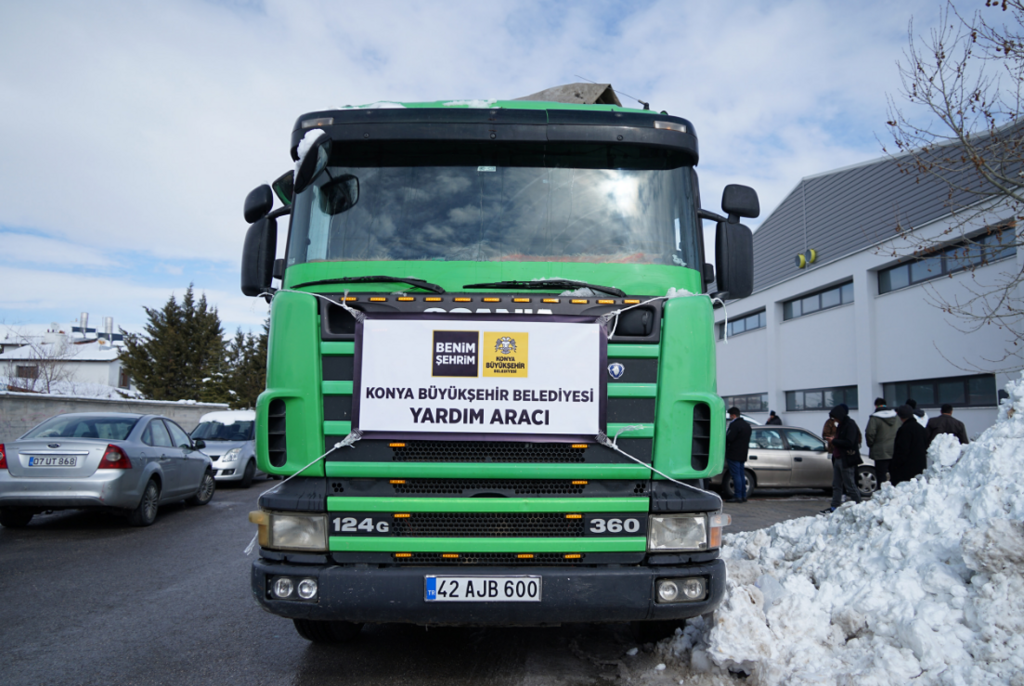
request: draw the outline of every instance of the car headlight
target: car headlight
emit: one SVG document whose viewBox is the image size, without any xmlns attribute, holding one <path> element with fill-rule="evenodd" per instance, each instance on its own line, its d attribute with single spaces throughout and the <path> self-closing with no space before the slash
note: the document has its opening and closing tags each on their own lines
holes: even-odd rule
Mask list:
<svg viewBox="0 0 1024 686">
<path fill-rule="evenodd" d="M 223 454 L 219 459 L 219 461 L 226 462 L 230 462 L 238 460 L 241 452 L 241 448 L 234 448 Z"/>
<path fill-rule="evenodd" d="M 326 516 L 320 515 L 282 514 L 258 511 L 249 513 L 249 521 L 258 524 L 258 536 L 261 547 L 271 549 L 303 550 L 325 552 L 327 548 L 326 541 Z"/>
</svg>

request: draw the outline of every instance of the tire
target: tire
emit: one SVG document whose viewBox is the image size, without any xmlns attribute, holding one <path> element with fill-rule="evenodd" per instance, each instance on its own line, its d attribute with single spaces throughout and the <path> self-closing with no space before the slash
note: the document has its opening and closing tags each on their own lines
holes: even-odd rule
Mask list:
<svg viewBox="0 0 1024 686">
<path fill-rule="evenodd" d="M 736 494 L 733 485 L 733 481 L 730 473 L 726 472 L 723 476 L 722 485 L 722 496 L 726 499 L 735 498 Z M 745 477 L 746 493 L 747 498 L 749 498 L 755 486 L 755 478 L 750 470 L 744 470 Z"/>
<path fill-rule="evenodd" d="M 675 629 L 684 627 L 686 623 L 685 619 L 667 620 L 637 621 L 631 623 L 631 631 L 634 638 L 641 644 L 650 643 L 656 643 L 664 639 L 675 635 Z"/>
<path fill-rule="evenodd" d="M 856 485 L 862 497 L 869 496 L 878 489 L 878 483 L 876 474 L 874 468 L 865 465 L 857 466 L 856 473 Z"/>
<path fill-rule="evenodd" d="M 202 506 L 207 504 L 211 501 L 215 491 L 216 483 L 212 473 L 208 470 L 204 475 L 196 494 L 187 500 L 190 505 Z"/>
<path fill-rule="evenodd" d="M 363 624 L 338 621 L 315 620 L 295 618 L 293 622 L 297 631 L 301 637 L 314 643 L 327 644 L 333 644 L 347 642 L 356 638 L 362 629 Z"/>
<path fill-rule="evenodd" d="M 243 476 L 241 480 L 241 486 L 244 488 L 249 488 L 252 484 L 256 469 L 256 465 L 254 460 L 250 459 L 246 465 Z"/>
<path fill-rule="evenodd" d="M 151 479 L 147 484 L 137 507 L 129 513 L 128 520 L 130 525 L 140 527 L 144 527 L 153 524 L 156 519 L 159 505 L 160 488 L 156 481 Z"/>
<path fill-rule="evenodd" d="M 25 508 L 17 508 L 8 507 L 4 508 L 0 508 L 0 525 L 6 528 L 25 528 L 29 524 L 35 513 L 33 510 Z"/>
</svg>

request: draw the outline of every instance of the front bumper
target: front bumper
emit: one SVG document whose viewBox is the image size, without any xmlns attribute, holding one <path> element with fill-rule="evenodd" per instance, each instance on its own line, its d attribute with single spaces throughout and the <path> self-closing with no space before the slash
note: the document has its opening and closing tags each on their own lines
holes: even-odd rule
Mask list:
<svg viewBox="0 0 1024 686">
<path fill-rule="evenodd" d="M 726 569 L 723 559 L 686 566 L 526 567 L 375 566 L 303 565 L 258 559 L 252 564 L 251 587 L 256 601 L 268 611 L 283 617 L 368 623 L 410 623 L 426 625 L 480 625 L 489 626 L 556 625 L 564 623 L 686 619 L 710 612 L 720 604 L 725 591 Z M 543 599 L 539 602 L 427 602 L 425 598 L 425 575 L 517 576 L 530 575 L 543 577 Z M 654 602 L 655 579 L 685 577 L 703 576 L 707 579 L 708 594 L 704 600 L 690 603 L 658 604 Z M 319 593 L 317 602 L 275 600 L 268 597 L 268 577 L 283 575 L 317 579 Z"/>
</svg>

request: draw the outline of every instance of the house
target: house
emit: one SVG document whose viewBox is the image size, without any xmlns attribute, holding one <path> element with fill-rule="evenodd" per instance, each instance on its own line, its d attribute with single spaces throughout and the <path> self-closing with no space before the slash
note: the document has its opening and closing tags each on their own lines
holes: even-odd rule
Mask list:
<svg viewBox="0 0 1024 686">
<path fill-rule="evenodd" d="M 79 326 L 64 327 L 54 323 L 43 334 L 27 334 L 8 329 L 4 334 L 2 351 L 0 355 L 0 382 L 7 390 L 16 391 L 97 397 L 138 397 L 139 393 L 122 367 L 119 357 L 123 342 L 121 334 L 113 332 L 112 318 L 106 318 L 105 332 L 99 332 L 87 326 L 88 315 L 83 312 Z"/>
<path fill-rule="evenodd" d="M 946 183 L 906 172 L 906 158 L 886 157 L 804 178 L 754 233 L 754 293 L 716 310 L 718 388 L 727 403 L 762 421 L 774 409 L 787 425 L 799 426 L 820 434 L 830 408 L 844 401 L 862 430 L 873 410 L 873 399 L 883 396 L 892 408 L 912 398 L 933 417 L 947 401 L 973 437 L 993 423 L 1001 389 L 1024 365 L 1017 348 L 1022 331 L 957 319 L 941 309 L 941 304 L 965 299 L 970 290 L 1024 268 L 1024 256 L 1016 252 L 1015 211 L 995 201 L 973 204 L 966 232 L 949 208 L 965 206 L 968 197 L 950 197 Z M 1020 309 L 1023 293 L 1014 288 L 1007 305 Z M 926 254 L 914 250 L 924 244 L 941 247 Z"/>
</svg>

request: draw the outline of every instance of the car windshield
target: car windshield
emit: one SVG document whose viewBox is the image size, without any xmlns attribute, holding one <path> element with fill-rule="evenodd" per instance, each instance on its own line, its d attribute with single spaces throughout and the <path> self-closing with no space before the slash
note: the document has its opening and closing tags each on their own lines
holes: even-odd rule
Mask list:
<svg viewBox="0 0 1024 686">
<path fill-rule="evenodd" d="M 206 441 L 245 441 L 252 440 L 254 431 L 254 421 L 238 421 L 225 424 L 217 421 L 201 422 L 191 433 L 192 439 L 202 439 Z"/>
<path fill-rule="evenodd" d="M 92 438 L 106 440 L 125 440 L 139 420 L 139 417 L 125 417 L 69 416 L 58 416 L 47 420 L 24 435 L 21 439 L 48 438 Z"/>
<path fill-rule="evenodd" d="M 584 150 L 537 150 L 520 147 L 418 149 L 381 149 L 374 155 L 333 157 L 325 173 L 296 198 L 287 257 L 288 265 L 321 261 L 429 260 L 514 261 L 661 264 L 699 268 L 700 247 L 692 169 L 650 151 L 595 144 Z"/>
</svg>

